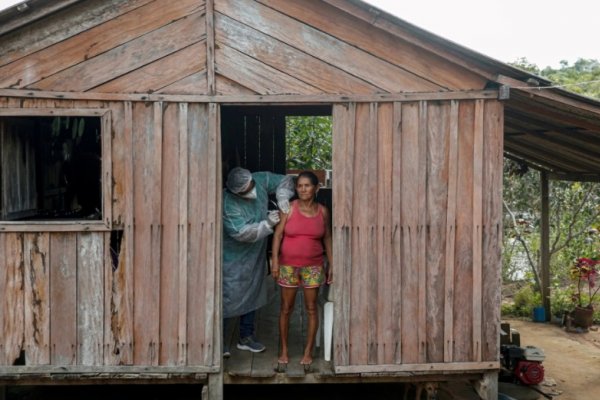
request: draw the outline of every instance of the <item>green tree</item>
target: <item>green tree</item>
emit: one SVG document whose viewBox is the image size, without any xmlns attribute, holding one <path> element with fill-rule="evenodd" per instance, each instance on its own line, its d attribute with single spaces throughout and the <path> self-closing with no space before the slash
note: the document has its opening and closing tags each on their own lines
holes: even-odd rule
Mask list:
<svg viewBox="0 0 600 400">
<path fill-rule="evenodd" d="M 552 278 L 552 297 L 556 292 L 563 308 L 565 288 L 570 284 L 569 269 L 574 259 L 598 250 L 599 239 L 596 228 L 600 226 L 600 184 L 591 182 L 550 181 L 550 270 Z M 537 291 L 541 289 L 540 264 L 540 230 L 541 208 L 540 177 L 538 171 L 529 169 L 524 165 L 505 158 L 504 181 L 504 204 L 505 210 L 503 254 L 503 278 L 505 282 L 524 274 L 518 274 L 518 268 L 526 264 L 525 276 Z M 579 59 L 575 64 L 570 65 L 564 60 L 559 69 L 546 68 L 541 70 L 525 58 L 521 58 L 511 65 L 547 79 L 556 85 L 579 94 L 600 99 L 600 63 L 596 60 Z"/>
<path fill-rule="evenodd" d="M 331 116 L 288 116 L 286 119 L 286 151 L 287 167 L 290 169 L 332 169 L 332 120 Z"/>
<path fill-rule="evenodd" d="M 534 64 L 529 62 L 526 58 L 518 58 L 515 62 L 509 64 L 547 79 L 551 81 L 554 85 L 560 86 L 569 91 L 590 97 L 600 99 L 600 62 L 597 60 L 579 58 L 573 65 L 569 65 L 568 61 L 561 61 L 561 66 L 557 69 L 547 67 L 542 70 Z"/>
</svg>

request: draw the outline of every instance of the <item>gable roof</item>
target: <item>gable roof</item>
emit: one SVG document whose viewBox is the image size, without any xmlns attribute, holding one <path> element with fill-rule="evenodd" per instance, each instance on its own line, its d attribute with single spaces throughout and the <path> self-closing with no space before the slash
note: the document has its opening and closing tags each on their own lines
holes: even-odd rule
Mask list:
<svg viewBox="0 0 600 400">
<path fill-rule="evenodd" d="M 373 26 L 410 42 L 414 45 L 432 52 L 449 61 L 485 78 L 488 82 L 488 88 L 499 88 L 504 95 L 504 150 L 507 157 L 525 163 L 534 168 L 548 172 L 551 179 L 596 180 L 600 174 L 600 101 L 575 94 L 552 85 L 550 81 L 496 60 L 436 35 L 359 0 L 320 0 Z M 0 36 L 74 5 L 83 0 L 29 0 L 25 10 L 18 4 L 0 12 Z"/>
</svg>

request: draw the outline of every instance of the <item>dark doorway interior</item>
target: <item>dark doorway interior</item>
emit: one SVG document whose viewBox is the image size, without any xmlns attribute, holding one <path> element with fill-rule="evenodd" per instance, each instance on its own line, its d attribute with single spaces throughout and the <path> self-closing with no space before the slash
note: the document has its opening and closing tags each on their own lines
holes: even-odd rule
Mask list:
<svg viewBox="0 0 600 400">
<path fill-rule="evenodd" d="M 223 173 L 224 181 L 230 169 L 236 166 L 241 166 L 253 172 L 260 171 L 268 171 L 285 174 L 287 169 L 286 158 L 286 116 L 302 116 L 331 115 L 331 105 L 319 106 L 223 106 L 221 114 L 222 150 Z"/>
</svg>

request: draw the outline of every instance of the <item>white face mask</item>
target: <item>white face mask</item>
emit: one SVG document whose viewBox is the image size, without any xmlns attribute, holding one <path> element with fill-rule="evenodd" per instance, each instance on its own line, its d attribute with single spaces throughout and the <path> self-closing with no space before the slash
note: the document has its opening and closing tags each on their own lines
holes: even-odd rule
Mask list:
<svg viewBox="0 0 600 400">
<path fill-rule="evenodd" d="M 246 199 L 255 199 L 257 198 L 257 194 L 256 187 L 253 188 L 253 189 L 246 193 L 242 195 L 239 196 L 242 197 Z"/>
</svg>

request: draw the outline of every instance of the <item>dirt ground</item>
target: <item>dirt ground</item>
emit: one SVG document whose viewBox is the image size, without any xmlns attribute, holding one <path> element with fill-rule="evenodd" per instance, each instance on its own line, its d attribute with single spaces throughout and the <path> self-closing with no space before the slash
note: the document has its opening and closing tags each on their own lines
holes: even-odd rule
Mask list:
<svg viewBox="0 0 600 400">
<path fill-rule="evenodd" d="M 558 400 L 600 400 L 600 331 L 597 326 L 584 333 L 568 332 L 556 323 L 542 323 L 520 320 L 502 320 L 509 323 L 511 328 L 515 329 L 519 332 L 521 340 L 521 346 L 534 346 L 542 349 L 545 354 L 545 359 L 542 364 L 545 371 L 545 382 L 539 385 L 539 389 L 551 395 L 551 398 Z M 545 399 L 541 395 L 539 399 Z"/>
</svg>

